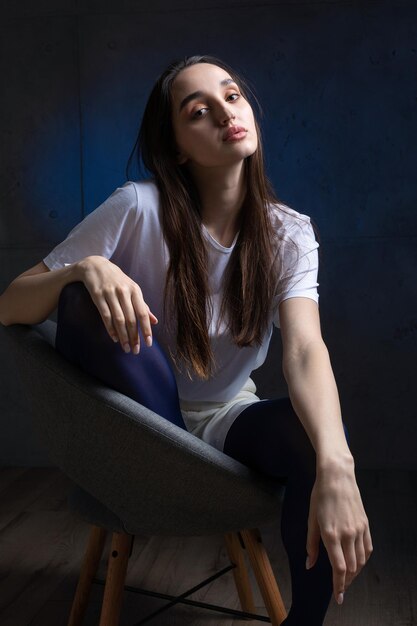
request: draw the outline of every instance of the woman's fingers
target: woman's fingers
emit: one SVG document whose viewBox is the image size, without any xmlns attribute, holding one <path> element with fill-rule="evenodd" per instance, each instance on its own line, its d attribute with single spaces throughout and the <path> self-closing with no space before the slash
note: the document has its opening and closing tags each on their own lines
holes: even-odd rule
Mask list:
<svg viewBox="0 0 417 626">
<path fill-rule="evenodd" d="M 350 536 L 349 539 L 343 544 L 339 541 L 334 540 L 329 544 L 326 547 L 333 570 L 333 588 L 335 600 L 340 605 L 343 601 L 345 593 L 357 572 L 357 562 L 355 550 L 355 543 Z M 327 544 L 323 538 L 323 543 Z"/>
<path fill-rule="evenodd" d="M 372 552 L 372 544 L 368 519 L 365 513 L 354 473 L 350 467 L 346 468 L 342 465 L 333 467 L 333 472 L 319 471 L 312 491 L 312 495 L 323 542 L 327 551 L 333 570 L 333 590 L 336 601 L 340 604 L 343 599 L 343 595 L 353 580 L 360 572 Z"/>
<path fill-rule="evenodd" d="M 125 314 L 123 309 L 118 298 L 113 294 L 107 297 L 107 303 L 109 307 L 112 317 L 112 322 L 122 349 L 126 352 L 130 352 L 130 343 L 128 331 L 126 324 Z"/>
<path fill-rule="evenodd" d="M 149 308 L 143 300 L 142 293 L 139 287 L 132 294 L 131 301 L 143 335 L 145 342 L 149 348 L 152 344 L 152 334 L 151 323 L 154 324 L 158 323 L 157 318 L 151 313 Z"/>
<path fill-rule="evenodd" d="M 113 324 L 116 329 L 117 334 L 122 347 L 126 352 L 132 351 L 134 354 L 138 354 L 140 350 L 140 339 L 138 329 L 138 323 L 142 332 L 146 345 L 150 347 L 152 344 L 152 336 L 151 323 L 156 324 L 158 320 L 150 311 L 148 305 L 143 301 L 142 292 L 136 284 L 133 289 L 118 287 L 108 302 L 113 318 Z"/>
<path fill-rule="evenodd" d="M 150 319 L 151 324 L 157 324 L 158 322 L 158 320 L 156 316 L 151 312 L 150 311 L 148 307 Z"/>
<path fill-rule="evenodd" d="M 335 534 L 330 534 L 323 533 L 323 541 L 329 556 L 333 571 L 333 587 L 335 600 L 339 603 L 340 594 L 344 594 L 354 579 L 360 572 L 364 566 L 372 551 L 372 546 L 369 551 L 366 546 L 369 538 L 370 541 L 369 527 L 366 527 L 366 530 L 358 533 L 346 531 L 343 537 L 337 538 Z"/>
<path fill-rule="evenodd" d="M 360 572 L 365 565 L 370 556 L 372 552 L 372 545 L 368 523 L 366 523 L 365 530 L 359 533 L 356 539 L 355 544 L 356 566 L 356 571 L 355 571 L 348 575 L 347 585 L 350 585 L 353 580 Z"/>
<path fill-rule="evenodd" d="M 107 302 L 104 297 L 94 297 L 93 300 L 100 314 L 105 327 L 109 335 L 115 342 L 119 341 L 118 334 L 114 325 L 113 324 L 113 319 L 111 311 Z"/>
<path fill-rule="evenodd" d="M 342 548 L 344 553 L 346 566 L 345 587 L 345 591 L 350 585 L 353 579 L 358 572 L 357 569 L 357 557 L 356 548 L 359 538 L 361 541 L 361 537 L 357 538 L 352 534 L 347 535 L 342 543 Z"/>
<path fill-rule="evenodd" d="M 131 288 L 118 288 L 116 291 L 125 319 L 125 326 L 127 334 L 127 341 L 123 346 L 124 350 L 128 353 L 131 349 L 134 354 L 138 354 L 140 349 L 140 342 L 138 330 L 138 321 L 135 309 L 132 300 L 133 295 Z"/>
<path fill-rule="evenodd" d="M 115 341 L 119 341 L 123 349 L 128 353 L 131 349 L 134 354 L 138 354 L 140 349 L 140 340 L 138 330 L 139 325 L 147 345 L 152 345 L 152 337 L 151 324 L 157 324 L 158 320 L 150 311 L 143 298 L 142 292 L 139 286 L 125 274 L 121 271 L 119 267 L 106 258 L 93 255 L 84 259 L 82 266 L 84 274 L 83 281 L 100 313 L 108 333 Z"/>
<path fill-rule="evenodd" d="M 334 536 L 324 534 L 322 536 L 323 542 L 327 550 L 333 573 L 333 586 L 334 596 L 337 602 L 340 604 L 340 594 L 344 594 L 345 590 L 346 566 L 346 562 L 340 541 Z"/>
<path fill-rule="evenodd" d="M 363 533 L 361 533 L 356 539 L 354 548 L 355 552 L 356 562 L 356 570 L 349 572 L 346 582 L 346 586 L 350 586 L 350 585 L 354 579 L 360 572 L 364 566 L 366 562 L 365 552 L 364 548 L 363 539 Z"/>
<path fill-rule="evenodd" d="M 367 523 L 366 526 L 364 534 L 364 546 L 366 561 L 368 560 L 371 555 L 373 551 L 373 545 L 370 532 L 369 523 Z"/>
</svg>

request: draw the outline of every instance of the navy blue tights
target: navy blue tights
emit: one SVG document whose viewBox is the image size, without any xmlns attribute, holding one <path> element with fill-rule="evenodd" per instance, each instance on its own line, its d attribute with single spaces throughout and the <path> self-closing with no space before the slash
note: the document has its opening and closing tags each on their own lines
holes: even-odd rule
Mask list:
<svg viewBox="0 0 417 626">
<path fill-rule="evenodd" d="M 56 349 L 70 361 L 85 371 L 101 380 L 109 386 L 131 398 L 186 430 L 180 409 L 178 394 L 175 377 L 165 355 L 159 345 L 154 339 L 152 348 L 148 348 L 141 336 L 141 350 L 139 355 L 124 352 L 119 343 L 114 343 L 108 334 L 97 308 L 93 302 L 88 291 L 82 282 L 69 283 L 61 292 L 58 305 Z"/>
<path fill-rule="evenodd" d="M 289 561 L 292 590 L 292 604 L 284 626 L 322 626 L 332 594 L 332 569 L 325 547 L 321 540 L 318 560 L 312 569 L 305 570 L 308 511 L 311 492 L 315 479 L 316 461 L 315 452 L 307 435 L 288 398 L 259 401 L 249 406 L 234 421 L 226 437 L 224 452 L 248 466 L 286 483 L 281 520 L 281 535 Z M 115 389 L 134 399 L 182 428 L 186 429 L 181 414 L 175 378 L 165 355 L 155 339 L 150 349 L 142 341 L 140 355 L 125 354 L 119 344 L 110 339 L 96 307 L 83 283 L 71 283 L 63 289 L 59 300 L 56 348 L 69 360 Z"/>
<path fill-rule="evenodd" d="M 234 421 L 226 437 L 224 448 L 226 454 L 255 469 L 276 478 L 284 478 L 286 484 L 281 517 L 281 535 L 288 557 L 291 577 L 292 603 L 287 619 L 281 624 L 287 626 L 322 626 L 332 595 L 332 570 L 326 549 L 320 538 L 319 555 L 314 567 L 309 570 L 305 568 L 309 508 L 311 492 L 315 481 L 316 461 L 315 451 L 288 397 L 274 400 L 262 400 L 247 407 Z"/>
</svg>

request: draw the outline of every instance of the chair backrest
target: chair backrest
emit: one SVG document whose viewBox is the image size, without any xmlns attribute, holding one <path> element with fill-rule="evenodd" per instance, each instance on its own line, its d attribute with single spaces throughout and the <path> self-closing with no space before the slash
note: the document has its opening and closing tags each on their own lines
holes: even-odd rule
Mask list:
<svg viewBox="0 0 417 626">
<path fill-rule="evenodd" d="M 24 388 L 29 400 L 36 426 L 53 462 L 69 477 L 122 519 L 127 532 L 157 535 L 202 535 L 256 526 L 276 519 L 283 488 L 280 483 L 262 476 L 122 394 L 108 387 L 65 360 L 52 346 L 55 323 L 49 321 L 37 326 L 15 325 L 2 328 L 2 333 L 13 349 Z"/>
</svg>

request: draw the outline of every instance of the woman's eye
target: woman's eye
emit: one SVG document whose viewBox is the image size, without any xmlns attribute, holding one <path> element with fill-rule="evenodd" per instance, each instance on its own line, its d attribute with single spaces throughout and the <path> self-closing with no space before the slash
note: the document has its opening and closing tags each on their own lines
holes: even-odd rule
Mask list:
<svg viewBox="0 0 417 626">
<path fill-rule="evenodd" d="M 205 116 L 207 111 L 209 110 L 208 107 L 203 107 L 200 109 L 198 109 L 192 113 L 191 114 L 191 119 L 194 120 L 198 120 Z M 240 93 L 231 93 L 225 98 L 229 102 L 235 102 L 239 97 L 240 99 Z"/>
<path fill-rule="evenodd" d="M 203 116 L 201 115 L 199 115 L 202 111 L 207 110 L 209 110 L 205 108 L 201 108 L 192 114 L 192 118 L 194 119 L 198 119 L 199 118 Z"/>
</svg>

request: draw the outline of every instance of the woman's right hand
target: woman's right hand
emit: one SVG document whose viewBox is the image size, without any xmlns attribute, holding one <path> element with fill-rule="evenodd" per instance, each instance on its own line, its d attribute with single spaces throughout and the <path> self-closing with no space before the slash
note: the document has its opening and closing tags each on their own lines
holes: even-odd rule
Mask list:
<svg viewBox="0 0 417 626">
<path fill-rule="evenodd" d="M 105 257 L 95 255 L 86 257 L 77 263 L 80 272 L 80 276 L 100 314 L 107 331 L 110 336 L 115 342 L 119 341 L 125 352 L 132 352 L 138 355 L 140 348 L 140 339 L 138 329 L 138 322 L 147 347 L 152 345 L 152 331 L 151 326 L 159 322 L 145 302 L 139 285 L 127 276 L 120 268 Z"/>
</svg>

